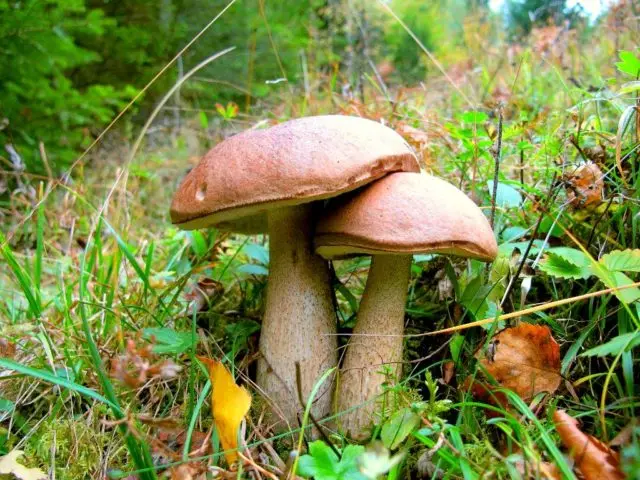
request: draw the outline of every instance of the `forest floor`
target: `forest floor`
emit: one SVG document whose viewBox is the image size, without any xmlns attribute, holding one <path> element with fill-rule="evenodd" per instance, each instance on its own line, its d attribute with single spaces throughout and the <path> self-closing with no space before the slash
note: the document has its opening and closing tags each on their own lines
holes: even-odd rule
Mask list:
<svg viewBox="0 0 640 480">
<path fill-rule="evenodd" d="M 639 376 L 635 357 L 640 338 L 640 260 L 639 139 L 637 30 L 604 26 L 586 43 L 562 27 L 541 29 L 528 46 L 483 46 L 481 32 L 471 32 L 465 57 L 420 85 L 402 89 L 390 77 L 385 91 L 372 76 L 361 98 L 347 98 L 330 90 L 335 79 L 319 77 L 312 92 L 296 90 L 243 114 L 233 106 L 150 133 L 136 152 L 133 141 L 115 136 L 82 159 L 67 178 L 16 175 L 3 217 L 0 324 L 0 468 L 7 466 L 7 452 L 25 451 L 19 462 L 60 479 L 97 478 L 204 478 L 207 470 L 222 478 L 278 478 L 294 473 L 319 479 L 410 478 L 574 478 L 578 470 L 586 478 L 633 478 L 640 471 Z M 258 124 L 321 113 L 344 113 L 383 121 L 402 134 L 418 153 L 424 170 L 457 185 L 490 215 L 493 209 L 500 256 L 488 268 L 480 262 L 429 256 L 415 256 L 407 305 L 406 332 L 412 334 L 462 326 L 453 333 L 406 338 L 403 376 L 389 379 L 384 411 L 372 419 L 372 438 L 360 444 L 329 428 L 324 439 L 309 444 L 300 429 L 276 436 L 263 416 L 267 403 L 253 386 L 268 262 L 267 238 L 224 234 L 214 229 L 184 232 L 169 224 L 169 201 L 181 178 L 208 148 L 230 134 Z M 210 374 L 200 357 L 221 359 L 252 395 L 252 404 L 241 432 L 241 468 L 230 470 L 212 426 Z M 340 332 L 349 333 L 367 277 L 368 259 L 335 262 Z M 522 392 L 538 376 L 552 376 L 553 391 Z M 598 470 L 568 452 L 585 443 Z M 501 361 L 515 379 L 489 379 Z M 560 417 L 560 410 L 580 420 L 579 429 Z M 531 335 L 524 325 L 544 326 Z M 517 365 L 517 355 L 535 360 Z M 475 377 L 487 380 L 469 387 Z M 466 325 L 487 318 L 481 326 Z"/>
</svg>

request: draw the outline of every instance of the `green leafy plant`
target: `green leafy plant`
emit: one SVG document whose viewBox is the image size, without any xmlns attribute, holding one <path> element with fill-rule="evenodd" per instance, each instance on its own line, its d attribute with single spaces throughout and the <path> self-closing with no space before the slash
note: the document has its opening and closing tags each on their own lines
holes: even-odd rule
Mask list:
<svg viewBox="0 0 640 480">
<path fill-rule="evenodd" d="M 354 445 L 348 445 L 342 451 L 340 457 L 332 448 L 322 441 L 318 440 L 309 444 L 309 453 L 300 457 L 298 465 L 297 474 L 307 478 L 313 478 L 316 480 L 366 480 L 369 478 L 359 471 L 358 464 L 358 457 L 363 454 L 365 450 L 364 446 Z"/>
<path fill-rule="evenodd" d="M 634 52 L 630 51 L 620 51 L 619 56 L 621 61 L 616 63 L 617 69 L 621 72 L 629 75 L 634 78 L 638 78 L 640 75 L 640 58 Z"/>
<path fill-rule="evenodd" d="M 587 279 L 594 275 L 609 288 L 617 288 L 630 285 L 634 282 L 623 272 L 640 272 L 640 249 L 633 250 L 615 251 L 603 256 L 597 263 L 580 250 L 567 247 L 556 247 L 549 250 L 546 257 L 540 264 L 540 269 L 547 274 L 558 278 L 569 279 Z M 624 303 L 631 304 L 640 299 L 640 289 L 636 287 L 631 287 L 614 293 Z"/>
</svg>

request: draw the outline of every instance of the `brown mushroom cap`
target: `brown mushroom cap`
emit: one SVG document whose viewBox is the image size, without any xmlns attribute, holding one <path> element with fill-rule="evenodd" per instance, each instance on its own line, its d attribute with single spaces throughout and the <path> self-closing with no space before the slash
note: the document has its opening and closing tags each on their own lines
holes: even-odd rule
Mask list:
<svg viewBox="0 0 640 480">
<path fill-rule="evenodd" d="M 172 222 L 185 229 L 201 228 L 214 225 L 222 229 L 247 233 L 266 231 L 266 210 L 295 205 L 328 198 L 350 191 L 395 171 L 419 171 L 417 160 L 411 149 L 399 134 L 379 123 L 361 118 L 335 115 L 308 117 L 289 121 L 264 130 L 252 130 L 230 137 L 213 148 L 185 178 L 174 196 L 170 212 Z"/>
<path fill-rule="evenodd" d="M 357 255 L 437 253 L 451 254 L 491 261 L 497 254 L 497 244 L 492 230 L 482 211 L 462 192 L 452 185 L 433 176 L 416 173 L 394 173 L 352 194 L 337 199 L 325 209 L 325 215 L 316 226 L 315 244 L 317 253 L 328 259 L 341 258 Z"/>
</svg>

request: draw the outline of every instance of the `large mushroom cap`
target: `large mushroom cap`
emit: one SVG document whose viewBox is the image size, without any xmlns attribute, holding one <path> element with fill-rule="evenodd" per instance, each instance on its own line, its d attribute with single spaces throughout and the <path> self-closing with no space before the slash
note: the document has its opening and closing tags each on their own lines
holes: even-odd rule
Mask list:
<svg viewBox="0 0 640 480">
<path fill-rule="evenodd" d="M 361 118 L 336 115 L 309 117 L 289 121 L 264 130 L 252 130 L 230 137 L 213 148 L 186 177 L 175 194 L 170 210 L 172 222 L 185 229 L 201 228 L 213 225 L 223 229 L 241 232 L 258 232 L 266 230 L 266 211 L 273 208 L 285 207 L 328 198 L 347 192 L 395 171 L 419 171 L 417 160 L 411 149 L 399 134 L 379 123 Z"/>
<path fill-rule="evenodd" d="M 492 230 L 482 211 L 462 192 L 452 185 L 433 176 L 416 173 L 394 173 L 352 194 L 336 199 L 325 211 L 316 228 L 315 244 L 317 253 L 328 259 L 349 257 L 355 255 L 442 253 L 475 258 L 489 261 L 497 256 L 497 244 Z"/>
</svg>

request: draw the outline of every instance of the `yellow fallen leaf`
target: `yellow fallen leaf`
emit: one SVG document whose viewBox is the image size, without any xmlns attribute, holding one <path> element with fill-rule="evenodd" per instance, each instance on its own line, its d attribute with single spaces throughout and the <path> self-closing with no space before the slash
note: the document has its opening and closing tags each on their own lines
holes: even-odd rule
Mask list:
<svg viewBox="0 0 640 480">
<path fill-rule="evenodd" d="M 221 362 L 204 357 L 197 358 L 208 366 L 212 389 L 212 408 L 213 418 L 223 450 L 228 451 L 225 455 L 228 465 L 232 464 L 237 460 L 238 436 L 238 430 L 243 419 L 249 410 L 251 403 L 251 396 L 246 389 L 237 385 L 230 373 Z"/>
<path fill-rule="evenodd" d="M 45 480 L 48 478 L 46 474 L 37 468 L 28 468 L 18 462 L 18 458 L 23 455 L 24 452 L 19 450 L 13 450 L 0 458 L 0 475 L 11 475 L 20 480 Z"/>
</svg>

